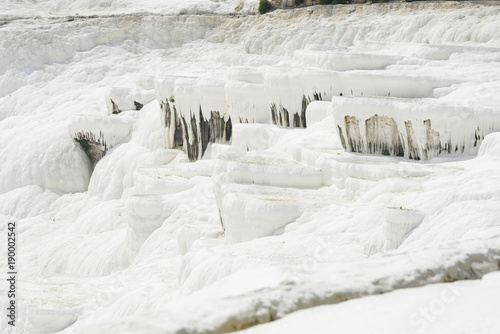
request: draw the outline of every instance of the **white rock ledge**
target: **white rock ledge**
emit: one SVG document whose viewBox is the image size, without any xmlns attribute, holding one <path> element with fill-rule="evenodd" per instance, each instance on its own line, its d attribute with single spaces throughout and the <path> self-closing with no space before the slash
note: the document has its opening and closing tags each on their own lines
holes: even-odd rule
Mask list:
<svg viewBox="0 0 500 334">
<path fill-rule="evenodd" d="M 276 186 L 309 188 L 322 186 L 323 180 L 323 174 L 321 170 L 312 168 L 293 160 L 288 160 L 281 158 L 266 157 L 253 154 L 240 155 L 232 153 L 233 154 L 222 154 L 218 156 L 216 167 L 217 172 L 225 172 L 225 177 L 227 182 L 257 184 Z"/>
<path fill-rule="evenodd" d="M 224 176 L 220 175 L 216 180 L 215 192 L 221 220 L 224 227 L 226 240 L 229 244 L 233 244 L 271 235 L 296 219 L 306 211 L 312 210 L 332 204 L 334 200 L 328 193 L 315 190 L 243 184 L 230 183 L 224 182 Z"/>
<path fill-rule="evenodd" d="M 85 152 L 89 159 L 93 169 L 99 160 L 105 155 L 108 150 L 123 141 L 133 130 L 132 121 L 131 117 L 110 117 L 94 115 L 77 115 L 72 120 L 69 126 L 70 136 L 79 143 Z"/>
<path fill-rule="evenodd" d="M 477 154 L 481 142 L 487 134 L 500 130 L 500 113 L 492 108 L 485 107 L 477 108 L 469 108 L 436 103 L 430 100 L 411 100 L 380 98 L 342 98 L 336 97 L 332 99 L 335 120 L 343 147 L 349 152 L 402 156 L 415 160 L 430 159 L 438 155 L 454 153 L 470 155 Z"/>
<path fill-rule="evenodd" d="M 170 168 L 164 168 L 159 167 L 155 168 L 141 168 L 134 173 L 134 183 L 137 194 L 154 194 L 163 195 L 177 193 L 191 188 L 194 184 L 189 182 L 189 180 L 183 177 L 175 175 L 172 175 L 173 170 Z"/>
</svg>

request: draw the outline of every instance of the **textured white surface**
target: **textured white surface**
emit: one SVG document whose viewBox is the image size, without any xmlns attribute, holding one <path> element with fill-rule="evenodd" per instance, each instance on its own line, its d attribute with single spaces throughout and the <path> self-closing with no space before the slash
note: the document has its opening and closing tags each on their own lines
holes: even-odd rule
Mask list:
<svg viewBox="0 0 500 334">
<path fill-rule="evenodd" d="M 7 219 L 18 219 L 19 254 L 19 332 L 55 331 L 79 319 L 65 331 L 69 333 L 208 333 L 227 332 L 279 318 L 304 308 L 359 297 L 346 303 L 307 310 L 254 330 L 258 332 L 324 331 L 367 332 L 366 326 L 380 331 L 417 332 L 424 324 L 411 324 L 411 314 L 441 298 L 441 289 L 464 287 L 464 293 L 426 325 L 429 332 L 495 332 L 498 322 L 497 273 L 478 281 L 424 286 L 454 279 L 477 278 L 498 268 L 500 197 L 500 138 L 495 132 L 488 135 L 464 155 L 448 155 L 420 163 L 401 158 L 347 153 L 342 149 L 330 101 L 312 102 L 307 111 L 308 129 L 294 129 L 270 125 L 269 103 L 281 104 L 292 113 L 302 110 L 302 97 L 320 91 L 325 99 L 341 100 L 356 112 L 374 103 L 382 110 L 403 111 L 408 114 L 431 105 L 432 117 L 447 130 L 441 111 L 472 110 L 476 118 L 463 119 L 489 125 L 498 112 L 500 73 L 499 6 L 465 3 L 393 3 L 385 5 L 326 6 L 245 16 L 256 11 L 257 1 L 44 1 L 16 2 L 2 0 L 0 39 L 0 234 L 5 236 Z M 127 92 L 155 90 L 156 98 L 138 112 L 119 115 L 131 123 L 131 133 L 110 150 L 91 173 L 85 152 L 73 141 L 68 127 L 76 115 L 107 116 L 106 95 L 111 87 L 123 87 Z M 173 96 L 185 115 L 215 110 L 263 124 L 234 124 L 232 142 L 213 144 L 204 160 L 188 164 L 186 154 L 167 150 L 172 134 L 167 132 L 159 102 Z M 384 235 L 384 212 L 387 207 L 413 208 L 426 214 L 424 219 L 395 250 Z M 151 206 L 141 204 L 137 196 L 154 193 L 159 200 Z M 471 132 L 453 140 L 473 147 Z M 131 225 L 145 233 L 135 246 Z M 456 129 L 471 131 L 476 124 L 458 124 Z M 225 236 L 220 217 L 230 216 Z M 11 333 L 2 316 L 1 333 Z M 367 295 L 413 287 L 380 296 Z M 0 249 L 0 258 L 6 259 L 5 248 Z M 77 14 L 97 17 L 65 17 Z"/>
<path fill-rule="evenodd" d="M 347 143 L 349 137 L 346 135 L 345 116 L 352 116 L 358 118 L 360 135 L 359 140 L 363 143 L 360 152 L 369 153 L 369 141 L 366 121 L 374 116 L 386 116 L 393 119 L 396 126 L 396 131 L 404 147 L 404 156 L 409 158 L 411 149 L 410 140 L 412 140 L 417 155 L 422 159 L 427 159 L 438 155 L 448 147 L 451 153 L 463 153 L 467 155 L 477 154 L 480 145 L 483 139 L 487 134 L 500 130 L 500 116 L 497 108 L 481 105 L 473 107 L 467 107 L 445 104 L 426 99 L 414 100 L 363 98 L 336 98 L 332 100 L 335 119 L 338 127 L 342 128 L 344 137 Z M 429 138 L 431 133 L 438 135 L 437 139 Z M 438 145 L 439 149 L 434 148 L 434 140 Z M 412 132 L 408 132 L 408 124 L 412 128 Z"/>
<path fill-rule="evenodd" d="M 200 0 L 176 1 L 169 0 L 165 1 L 125 0 L 127 1 L 109 0 L 88 0 L 71 3 L 63 0 L 37 0 L 27 3 L 8 0 L 1 0 L 4 7 L 2 14 L 17 17 L 23 17 L 28 15 L 47 16 L 83 15 L 102 14 L 126 14 L 149 13 L 159 13 L 167 15 L 186 14 L 212 13 L 223 14 L 242 14 L 255 13 L 258 5 L 258 1 L 252 0 L 239 1 L 233 0 L 224 0 L 220 1 Z"/>
<path fill-rule="evenodd" d="M 399 208 L 390 207 L 386 208 L 384 216 L 386 225 L 385 228 L 385 235 L 387 239 L 393 241 L 398 242 L 402 242 L 407 234 L 413 229 L 421 223 L 425 216 L 423 212 L 415 210 Z"/>
<path fill-rule="evenodd" d="M 386 333 L 453 333 L 462 331 L 467 332 L 495 332 L 500 330 L 500 322 L 496 318 L 496 309 L 498 305 L 500 275 L 497 273 L 486 276 L 480 281 L 465 282 L 431 285 L 417 289 L 406 289 L 379 296 L 373 296 L 332 306 L 322 306 L 298 312 L 274 323 L 253 328 L 241 333 L 302 333 L 309 331 L 316 333 L 329 333 L 336 331 L 347 333 L 381 332 Z M 480 306 L 475 301 L 480 298 L 482 302 Z M 359 321 L 359 314 L 363 314 L 363 321 Z M 411 301 L 403 304 L 402 300 Z"/>
</svg>

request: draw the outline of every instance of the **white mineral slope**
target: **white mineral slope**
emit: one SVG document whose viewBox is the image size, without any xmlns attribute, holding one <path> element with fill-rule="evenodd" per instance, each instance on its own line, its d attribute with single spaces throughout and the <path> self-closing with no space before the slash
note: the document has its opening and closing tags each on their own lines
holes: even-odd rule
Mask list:
<svg viewBox="0 0 500 334">
<path fill-rule="evenodd" d="M 431 285 L 425 287 L 400 290 L 379 296 L 372 296 L 357 300 L 350 301 L 337 305 L 317 307 L 307 310 L 298 312 L 273 323 L 254 327 L 240 333 L 302 333 L 306 332 L 321 333 L 330 333 L 334 332 L 349 333 L 453 333 L 461 332 L 468 333 L 482 332 L 487 333 L 495 333 L 500 331 L 500 321 L 497 315 L 500 293 L 500 276 L 497 272 L 484 276 L 482 280 Z M 481 299 L 481 303 L 475 303 Z"/>
<path fill-rule="evenodd" d="M 466 246 L 472 253 L 465 254 L 444 248 L 438 251 L 427 249 L 422 251 L 381 256 L 370 260 L 352 260 L 348 263 L 330 264 L 305 263 L 301 265 L 289 266 L 276 265 L 269 268 L 260 268 L 253 266 L 225 278 L 220 279 L 206 288 L 182 297 L 175 296 L 170 302 L 162 307 L 162 318 L 155 317 L 152 312 L 140 312 L 136 321 L 129 318 L 111 321 L 102 317 L 98 320 L 83 320 L 71 328 L 68 332 L 84 332 L 89 331 L 100 333 L 125 330 L 133 323 L 133 331 L 149 330 L 150 332 L 183 333 L 213 333 L 230 332 L 277 319 L 297 310 L 327 304 L 333 304 L 370 295 L 385 293 L 398 289 L 417 287 L 433 283 L 452 281 L 456 279 L 478 278 L 492 271 L 498 271 L 499 252 L 484 252 L 483 246 L 498 247 L 498 234 L 495 241 L 480 240 Z M 494 318 L 488 322 L 493 325 L 498 319 Z M 412 329 L 408 323 L 404 329 Z M 479 330 L 486 327 L 474 326 Z M 429 258 L 431 252 L 434 258 Z M 413 306 L 418 307 L 417 301 Z"/>
<path fill-rule="evenodd" d="M 6 25 L 1 32 L 3 46 L 0 50 L 2 67 L 1 73 L 0 142 L 0 193 L 28 185 L 35 185 L 63 191 L 86 191 L 90 176 L 89 163 L 83 152 L 69 135 L 68 127 L 74 116 L 79 114 L 96 115 L 106 114 L 104 100 L 108 86 L 134 86 L 135 81 L 161 67 L 168 68 L 172 63 L 161 66 L 162 59 L 166 57 L 168 47 L 182 44 L 185 37 L 189 40 L 201 38 L 214 22 L 207 27 L 199 26 L 182 33 L 180 25 L 175 22 L 163 22 L 172 27 L 160 29 L 169 32 L 175 26 L 179 34 L 177 41 L 164 34 L 165 40 L 156 46 L 154 41 L 148 48 L 141 47 L 140 43 L 146 43 L 149 38 L 142 34 L 152 30 L 154 38 L 154 22 L 146 23 L 140 19 L 136 22 L 140 27 L 144 22 L 148 27 L 143 27 L 143 32 L 132 38 L 126 30 L 135 28 L 130 19 L 125 25 L 125 29 L 98 20 L 93 22 L 85 21 L 68 26 L 64 24 L 30 24 L 18 26 L 14 23 Z M 25 41 L 21 46 L 14 43 L 19 39 Z M 144 69 L 143 62 L 150 64 Z M 143 41 L 137 43 L 134 38 Z"/>
<path fill-rule="evenodd" d="M 247 16 L 201 15 L 255 12 L 256 2 L 188 2 L 84 1 L 80 2 L 44 1 L 17 2 L 1 1 L 2 15 L 9 17 L 0 28 L 0 233 L 5 236 L 8 219 L 18 219 L 19 332 L 124 333 L 226 332 L 269 321 L 300 309 L 366 295 L 464 278 L 478 278 L 498 268 L 500 197 L 500 137 L 490 133 L 479 146 L 478 156 L 451 155 L 420 163 L 398 158 L 347 153 L 342 150 L 330 107 L 316 104 L 308 112 L 316 112 L 308 129 L 286 129 L 267 124 L 236 125 L 232 143 L 212 145 L 213 159 L 220 151 L 229 156 L 237 152 L 252 161 L 275 155 L 307 170 L 321 170 L 323 188 L 336 201 L 299 212 L 295 220 L 270 235 L 233 245 L 225 244 L 212 174 L 218 172 L 212 159 L 186 165 L 187 155 L 167 150 L 168 139 L 158 101 L 152 101 L 131 117 L 131 133 L 109 151 L 92 172 L 90 160 L 70 135 L 69 126 L 77 115 L 109 116 L 105 98 L 110 88 L 152 90 L 152 82 L 164 76 L 196 77 L 203 82 L 217 82 L 216 92 L 224 91 L 226 96 L 208 97 L 208 105 L 224 106 L 221 101 L 226 98 L 228 110 L 266 123 L 263 99 L 273 99 L 294 107 L 301 98 L 278 91 L 277 95 L 262 93 L 262 82 L 271 82 L 289 68 L 308 84 L 319 71 L 353 84 L 353 95 L 360 95 L 373 77 L 399 78 L 429 78 L 440 84 L 426 86 L 425 95 L 447 105 L 498 108 L 500 7 L 470 3 L 421 3 L 315 7 Z M 136 176 L 147 168 L 160 168 L 188 181 L 163 197 L 170 210 L 163 223 L 132 251 L 132 230 L 128 214 L 149 214 L 129 209 L 126 201 L 153 188 L 152 180 Z M 424 211 L 424 220 L 395 248 L 384 236 L 384 210 L 390 206 Z M 436 296 L 434 286 L 379 297 L 382 304 L 398 308 L 402 300 L 416 308 L 408 299 L 422 291 Z M 329 51 L 335 55 L 327 59 L 342 59 L 338 52 L 356 55 L 352 63 L 334 68 L 312 51 Z M 372 300 L 364 297 L 351 302 L 363 309 L 372 308 Z M 467 324 L 472 332 L 489 333 L 479 322 Z M 77 14 L 100 14 L 96 18 L 50 18 Z M 490 276 L 473 284 L 481 295 Z M 6 307 L 5 281 L 0 281 L 2 309 Z M 448 318 L 437 317 L 435 330 L 442 329 Z M 0 328 L 4 334 L 12 332 L 2 316 Z M 147 15 L 143 12 L 174 14 L 184 12 L 200 15 Z M 373 62 L 360 69 L 353 69 L 363 58 Z M 397 327 L 412 333 L 412 324 L 406 322 Z M 236 193 L 245 186 L 238 184 L 226 191 Z M 359 309 L 345 304 L 346 312 L 351 315 Z M 248 96 L 242 96 L 245 87 L 253 88 Z M 271 211 L 275 197 L 266 198 Z M 6 259 L 5 248 L 1 248 L 0 257 Z M 36 16 L 40 19 L 12 19 Z M 464 316 L 459 309 L 453 316 Z"/>
<path fill-rule="evenodd" d="M 180 273 L 181 290 L 175 298 L 164 305 L 153 301 L 152 310 L 123 311 L 133 299 L 124 299 L 116 302 L 112 311 L 77 322 L 68 332 L 126 330 L 139 331 L 158 329 L 168 333 L 187 332 L 217 332 L 240 328 L 279 317 L 298 309 L 406 287 L 411 287 L 469 277 L 473 278 L 498 269 L 498 202 L 500 198 L 497 191 L 498 157 L 494 156 L 495 140 L 487 138 L 489 150 L 485 149 L 481 157 L 464 162 L 454 162 L 446 169 L 446 163 L 434 167 L 435 177 L 425 176 L 434 186 L 425 191 L 426 185 L 414 186 L 415 180 L 397 180 L 404 193 L 397 193 L 396 179 L 388 180 L 370 195 L 357 201 L 347 207 L 335 206 L 314 215 L 307 215 L 285 228 L 282 235 L 256 240 L 227 248 L 215 240 L 196 243 L 184 257 Z M 381 219 L 383 207 L 399 203 L 431 213 L 435 210 L 439 214 L 428 217 L 421 227 L 415 230 L 395 254 L 365 258 L 373 246 L 383 248 L 382 224 Z M 470 193 L 468 189 L 484 177 L 491 184 L 479 194 Z M 467 176 L 455 167 L 458 163 L 469 172 Z M 471 177 L 482 170 L 490 176 Z M 111 315 L 125 317 L 110 322 Z M 165 321 L 165 314 L 175 314 Z M 440 212 L 446 212 L 446 222 Z M 375 199 L 365 200 L 375 194 Z M 165 300 L 150 296 L 154 300 Z M 441 202 L 433 203 L 441 197 Z M 478 201 L 477 196 L 485 197 Z"/>
<path fill-rule="evenodd" d="M 29 17 L 33 16 L 38 17 L 92 15 L 142 14 L 150 13 L 151 14 L 173 15 L 186 14 L 254 14 L 257 12 L 258 0 L 224 0 L 220 1 L 200 0 L 177 1 L 171 0 L 157 0 L 153 1 L 139 0 L 87 0 L 75 2 L 69 2 L 62 0 L 38 0 L 27 2 L 29 3 L 10 0 L 2 0 L 0 4 L 2 7 L 2 11 L 1 15 L 10 18 Z"/>
</svg>

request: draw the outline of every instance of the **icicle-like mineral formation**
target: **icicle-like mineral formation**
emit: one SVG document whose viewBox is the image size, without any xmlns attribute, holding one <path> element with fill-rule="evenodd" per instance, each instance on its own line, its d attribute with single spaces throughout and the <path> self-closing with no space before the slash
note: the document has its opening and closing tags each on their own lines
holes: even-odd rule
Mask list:
<svg viewBox="0 0 500 334">
<path fill-rule="evenodd" d="M 416 160 L 429 159 L 444 153 L 476 154 L 482 139 L 489 133 L 500 130 L 500 116 L 493 108 L 483 107 L 479 109 L 439 104 L 429 99 L 424 99 L 419 101 L 388 98 L 337 98 L 332 99 L 334 115 L 342 145 L 347 151 L 352 152 L 400 156 Z"/>
<path fill-rule="evenodd" d="M 71 137 L 80 144 L 89 158 L 93 169 L 99 160 L 105 155 L 108 150 L 118 144 L 131 133 L 132 127 L 129 122 L 116 116 L 109 117 L 90 115 L 79 115 L 74 117 L 69 127 Z"/>
</svg>

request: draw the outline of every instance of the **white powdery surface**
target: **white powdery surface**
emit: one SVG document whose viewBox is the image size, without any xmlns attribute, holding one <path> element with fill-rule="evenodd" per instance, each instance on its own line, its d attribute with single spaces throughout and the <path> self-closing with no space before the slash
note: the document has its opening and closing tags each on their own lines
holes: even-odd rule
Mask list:
<svg viewBox="0 0 500 334">
<path fill-rule="evenodd" d="M 39 16 L 64 16 L 106 14 L 132 14 L 155 13 L 172 15 L 185 14 L 207 14 L 211 13 L 222 14 L 255 14 L 257 11 L 258 1 L 254 0 L 223 0 L 219 1 L 201 0 L 190 0 L 186 1 L 164 0 L 149 1 L 145 0 L 88 0 L 76 2 L 69 2 L 62 0 L 38 0 L 27 3 L 21 3 L 9 0 L 2 0 L 1 4 L 3 7 L 2 15 L 14 17 Z"/>
<path fill-rule="evenodd" d="M 480 249 L 485 245 L 489 247 L 498 247 L 498 240 L 492 243 L 484 240 L 467 246 L 471 253 L 465 256 L 449 249 L 439 251 L 427 249 L 422 252 L 404 253 L 378 257 L 370 261 L 363 260 L 331 265 L 312 263 L 295 266 L 264 268 L 258 269 L 254 266 L 225 278 L 220 279 L 206 288 L 185 296 L 178 297 L 162 307 L 162 319 L 149 312 L 139 312 L 137 320 L 126 319 L 114 320 L 111 325 L 108 319 L 100 319 L 97 324 L 92 321 L 83 321 L 71 330 L 78 332 L 89 331 L 104 333 L 115 325 L 124 330 L 132 323 L 136 331 L 147 330 L 154 332 L 179 333 L 183 332 L 196 333 L 212 333 L 229 332 L 280 318 L 293 311 L 325 304 L 333 304 L 369 295 L 390 292 L 396 289 L 414 287 L 451 280 L 479 277 L 493 270 L 498 270 L 499 252 L 486 254 Z M 489 319 L 489 325 L 495 324 L 498 319 Z M 476 265 L 470 265 L 471 261 L 478 261 Z M 403 328 L 411 328 L 410 323 Z M 433 253 L 433 260 L 428 256 Z"/>
<path fill-rule="evenodd" d="M 275 323 L 252 329 L 257 332 L 362 332 L 378 330 L 382 332 L 495 333 L 498 323 L 492 312 L 498 309 L 498 274 L 483 275 L 498 270 L 500 234 L 500 136 L 483 132 L 475 147 L 472 133 L 460 140 L 475 149 L 418 162 L 400 158 L 347 153 L 341 147 L 332 99 L 358 101 L 382 101 L 380 109 L 400 107 L 411 115 L 412 106 L 426 100 L 447 110 L 473 110 L 476 117 L 498 113 L 500 31 L 498 6 L 464 3 L 415 3 L 382 5 L 322 6 L 245 16 L 210 15 L 255 13 L 258 1 L 15 1 L 1 1 L 4 23 L 0 29 L 0 234 L 5 236 L 8 219 L 18 219 L 19 332 L 118 333 L 224 333 L 283 318 Z M 187 164 L 187 154 L 170 149 L 172 134 L 167 131 L 160 103 L 171 97 L 188 122 L 202 104 L 205 117 L 214 109 L 233 117 L 232 142 L 210 143 L 203 160 Z M 71 123 L 118 139 L 93 170 L 87 155 L 71 135 Z M 387 207 L 421 211 L 425 218 L 396 244 L 385 237 L 384 213 Z M 324 100 L 310 104 L 306 112 L 308 129 L 272 126 L 269 105 L 273 104 L 295 113 L 317 92 Z M 109 117 L 112 96 L 128 110 L 136 99 L 145 107 Z M 220 217 L 237 227 L 224 235 Z M 110 117 L 124 118 L 125 127 L 111 126 Z M 11 333 L 2 316 L 1 333 Z M 420 314 L 420 307 L 431 310 L 428 318 Z M 441 116 L 440 129 L 447 131 L 447 123 Z M 465 279 L 482 279 L 477 281 L 445 283 Z M 260 228 L 266 218 L 273 223 Z"/>
<path fill-rule="evenodd" d="M 307 310 L 298 312 L 272 324 L 259 326 L 241 332 L 246 334 L 255 333 L 302 333 L 306 332 L 323 333 L 341 332 L 346 333 L 455 333 L 459 332 L 470 333 L 475 332 L 494 333 L 500 331 L 500 321 L 497 316 L 497 311 L 499 307 L 500 287 L 500 273 L 485 275 L 482 280 L 431 285 L 421 288 L 417 288 L 400 290 L 380 296 L 372 296 L 357 300 L 349 301 L 338 305 L 317 307 Z M 360 314 L 364 320 L 360 322 Z M 478 305 L 477 300 L 482 300 Z"/>
</svg>

